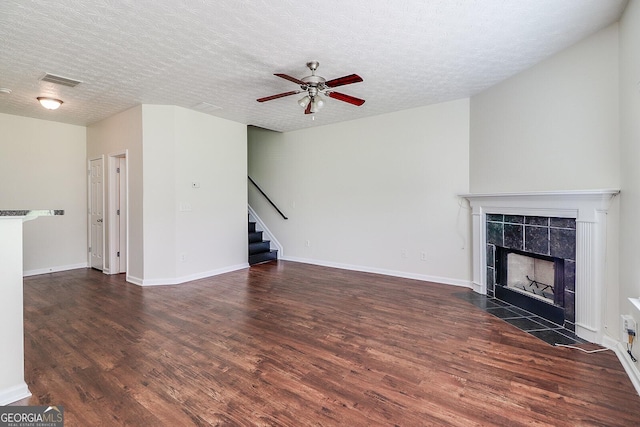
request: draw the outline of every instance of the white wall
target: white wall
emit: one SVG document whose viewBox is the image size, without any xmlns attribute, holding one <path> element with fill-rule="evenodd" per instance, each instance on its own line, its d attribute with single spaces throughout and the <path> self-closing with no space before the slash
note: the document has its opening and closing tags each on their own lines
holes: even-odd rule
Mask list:
<svg viewBox="0 0 640 427">
<path fill-rule="evenodd" d="M 5 114 L 0 114 L 0 127 L 2 134 L 0 141 L 0 209 L 65 209 L 65 216 L 44 217 L 24 223 L 24 273 L 28 275 L 83 267 L 87 264 L 86 211 L 86 129 L 83 127 Z"/>
<path fill-rule="evenodd" d="M 143 284 L 173 284 L 247 267 L 247 150 L 245 125 L 175 106 L 143 105 L 144 194 L 144 257 L 145 263 Z M 198 183 L 200 188 L 192 188 L 192 182 Z"/>
<path fill-rule="evenodd" d="M 640 216 L 640 169 L 639 165 L 640 151 L 640 1 L 630 1 L 620 23 L 620 133 L 621 149 L 620 164 L 621 176 L 620 221 L 620 314 L 632 314 L 640 323 L 640 313 L 628 302 L 627 297 L 640 297 L 640 228 L 637 223 Z"/>
<path fill-rule="evenodd" d="M 2 327 L 0 331 L 0 341 L 2 345 L 0 352 L 0 405 L 5 405 L 31 395 L 24 380 L 24 364 L 23 289 L 22 267 L 23 263 L 22 251 L 23 235 L 23 227 L 22 218 L 8 217 L 0 217 L 0 323 Z"/>
<path fill-rule="evenodd" d="M 144 247 L 144 282 L 166 281 L 176 277 L 176 253 L 175 242 L 177 209 L 175 191 L 175 138 L 174 107 L 170 106 L 148 105 L 142 105 L 143 154 L 143 180 L 144 184 L 143 205 Z"/>
<path fill-rule="evenodd" d="M 128 180 L 129 190 L 128 219 L 129 223 L 128 236 L 128 250 L 129 263 L 127 267 L 127 277 L 134 280 L 142 280 L 144 268 L 143 227 L 143 167 L 142 144 L 142 106 L 137 106 L 87 127 L 87 155 L 83 162 L 86 170 L 88 160 L 105 156 L 105 184 L 110 179 L 110 171 L 108 167 L 108 156 L 121 153 L 127 151 L 128 159 Z M 105 221 L 107 231 L 112 226 L 107 215 Z M 109 252 L 108 240 L 107 247 L 105 253 Z M 105 268 L 110 267 L 107 261 Z M 86 192 L 86 178 L 85 180 L 85 194 Z M 85 227 L 85 236 L 87 232 Z"/>
<path fill-rule="evenodd" d="M 177 276 L 184 279 L 217 273 L 246 266 L 248 256 L 247 223 L 247 126 L 183 108 L 175 108 L 176 127 L 175 156 L 176 165 L 175 186 L 177 203 L 191 206 L 192 211 L 179 211 L 176 219 L 177 231 L 176 238 Z M 195 181 L 200 188 L 191 188 Z M 184 254 L 187 260 L 182 260 Z"/>
<path fill-rule="evenodd" d="M 140 285 L 173 284 L 245 267 L 247 263 L 246 125 L 244 125 L 175 106 L 140 105 L 89 127 L 87 159 L 128 151 L 129 171 L 129 260 L 127 279 Z M 200 182 L 200 189 L 190 188 L 193 181 Z M 187 205 L 192 206 L 189 212 L 180 209 Z"/>
<path fill-rule="evenodd" d="M 471 98 L 470 190 L 477 193 L 490 192 L 616 188 L 620 185 L 618 134 L 618 26 L 615 24 L 533 67 Z"/>
<path fill-rule="evenodd" d="M 451 102 L 347 122 L 286 133 L 277 133 L 254 128 L 249 129 L 249 173 L 290 219 L 284 221 L 250 185 L 249 203 L 285 247 L 285 258 L 316 263 L 451 283 L 469 285 L 470 274 L 469 241 L 469 213 L 460 206 L 456 194 L 468 192 L 468 172 L 469 100 Z M 406 250 L 406 258 L 402 257 L 402 250 Z M 427 258 L 421 261 L 422 251 Z"/>
</svg>

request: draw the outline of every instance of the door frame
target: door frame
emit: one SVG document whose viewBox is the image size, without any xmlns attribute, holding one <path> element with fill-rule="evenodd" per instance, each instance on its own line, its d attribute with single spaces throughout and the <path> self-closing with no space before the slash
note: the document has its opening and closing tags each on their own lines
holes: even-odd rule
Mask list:
<svg viewBox="0 0 640 427">
<path fill-rule="evenodd" d="M 91 237 L 91 206 L 92 196 L 91 173 L 91 162 L 93 161 L 100 160 L 102 167 L 102 209 L 103 213 L 102 236 L 102 271 L 105 271 L 105 249 L 106 243 L 105 239 L 106 235 L 106 224 L 104 223 L 105 195 L 104 189 L 105 187 L 105 170 L 104 166 L 105 162 L 104 155 L 88 159 L 87 164 L 87 187 L 88 191 L 87 208 L 87 234 L 88 238 L 87 253 L 87 264 L 89 268 L 92 268 L 92 261 L 91 259 L 93 247 L 93 243 Z"/>
<path fill-rule="evenodd" d="M 107 238 L 109 243 L 108 260 L 109 269 L 103 270 L 106 274 L 118 274 L 127 271 L 129 264 L 129 190 L 128 149 L 120 152 L 112 153 L 108 154 L 108 186 L 107 190 L 108 200 L 107 218 L 108 216 Z M 118 177 L 116 171 L 117 166 L 121 159 L 124 159 L 124 185 L 118 186 Z M 121 209 L 120 216 L 118 216 L 117 211 L 118 204 L 116 199 L 119 193 L 119 190 L 124 192 L 124 209 Z M 121 241 L 117 225 L 119 220 L 122 227 L 123 224 L 125 229 L 124 238 L 124 242 Z M 119 245 L 122 253 L 122 246 L 124 246 L 124 252 L 125 256 L 118 260 L 117 250 Z M 119 261 L 124 261 L 124 270 L 123 272 Z"/>
</svg>

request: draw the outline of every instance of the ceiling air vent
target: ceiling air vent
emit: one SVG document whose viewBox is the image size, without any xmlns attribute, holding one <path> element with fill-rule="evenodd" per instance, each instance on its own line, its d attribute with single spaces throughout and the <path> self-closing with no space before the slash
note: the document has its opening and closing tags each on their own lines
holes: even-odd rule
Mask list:
<svg viewBox="0 0 640 427">
<path fill-rule="evenodd" d="M 213 104 L 206 102 L 200 102 L 200 103 L 193 106 L 192 108 L 203 112 L 207 112 L 222 109 L 222 107 L 217 106 Z"/>
<path fill-rule="evenodd" d="M 71 79 L 64 77 L 51 74 L 47 73 L 39 80 L 46 82 L 57 84 L 70 87 L 74 87 L 83 82 Z"/>
</svg>

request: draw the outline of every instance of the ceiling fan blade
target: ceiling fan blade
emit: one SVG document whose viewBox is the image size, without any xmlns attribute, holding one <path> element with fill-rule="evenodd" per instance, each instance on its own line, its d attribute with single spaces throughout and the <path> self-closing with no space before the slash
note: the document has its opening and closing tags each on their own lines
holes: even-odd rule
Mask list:
<svg viewBox="0 0 640 427">
<path fill-rule="evenodd" d="M 325 82 L 326 86 L 331 88 L 364 81 L 361 77 L 356 74 L 349 75 L 338 78 Z"/>
<path fill-rule="evenodd" d="M 302 85 L 306 85 L 306 83 L 296 78 L 285 74 L 278 73 L 274 74 L 274 75 L 282 78 L 297 84 Z"/>
<path fill-rule="evenodd" d="M 290 91 L 288 92 L 282 93 L 270 96 L 257 99 L 257 102 L 263 102 L 288 96 L 300 93 L 300 91 Z"/>
<path fill-rule="evenodd" d="M 342 93 L 336 92 L 327 92 L 326 94 L 330 97 L 335 99 L 349 103 L 358 106 L 360 106 L 365 103 L 365 100 L 348 95 Z"/>
<path fill-rule="evenodd" d="M 307 114 L 311 114 L 311 102 L 309 102 L 306 107 L 304 113 Z"/>
</svg>

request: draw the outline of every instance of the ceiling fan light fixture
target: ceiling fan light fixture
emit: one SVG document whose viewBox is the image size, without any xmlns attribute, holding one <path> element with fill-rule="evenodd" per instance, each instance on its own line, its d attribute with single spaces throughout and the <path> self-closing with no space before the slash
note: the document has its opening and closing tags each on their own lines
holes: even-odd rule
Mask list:
<svg viewBox="0 0 640 427">
<path fill-rule="evenodd" d="M 306 95 L 298 101 L 298 103 L 302 108 L 306 108 L 309 103 L 311 100 L 309 96 L 307 95 Z"/>
<path fill-rule="evenodd" d="M 311 106 L 310 111 L 312 113 L 317 113 L 324 105 L 324 101 L 318 96 L 314 96 L 311 102 Z"/>
<path fill-rule="evenodd" d="M 322 95 L 357 106 L 364 104 L 365 100 L 341 93 L 332 91 L 334 87 L 343 86 L 364 81 L 361 77 L 356 74 L 352 74 L 327 81 L 324 77 L 316 75 L 316 71 L 319 65 L 318 61 L 309 61 L 306 66 L 311 70 L 311 76 L 307 76 L 300 79 L 285 74 L 279 73 L 273 74 L 276 76 L 299 85 L 300 90 L 286 92 L 256 99 L 257 102 L 265 102 L 300 93 L 306 94 L 296 102 L 304 109 L 304 114 L 312 114 L 316 113 L 324 106 L 325 102 Z"/>
<path fill-rule="evenodd" d="M 58 99 L 46 97 L 37 97 L 37 99 L 43 107 L 50 110 L 54 110 L 60 107 L 60 105 L 64 102 Z"/>
</svg>

